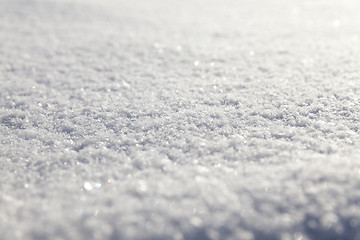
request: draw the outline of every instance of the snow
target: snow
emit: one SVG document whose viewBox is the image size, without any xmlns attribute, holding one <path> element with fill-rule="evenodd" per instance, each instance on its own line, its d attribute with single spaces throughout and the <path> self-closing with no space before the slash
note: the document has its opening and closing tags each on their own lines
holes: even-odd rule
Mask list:
<svg viewBox="0 0 360 240">
<path fill-rule="evenodd" d="M 359 35 L 356 30 L 360 21 L 357 0 L 337 1 L 193 0 L 174 1 L 158 0 L 88 0 L 0 0 L 0 240 L 29 239 L 208 239 L 297 240 L 360 239 L 360 167 L 359 124 L 360 112 L 359 89 Z"/>
</svg>

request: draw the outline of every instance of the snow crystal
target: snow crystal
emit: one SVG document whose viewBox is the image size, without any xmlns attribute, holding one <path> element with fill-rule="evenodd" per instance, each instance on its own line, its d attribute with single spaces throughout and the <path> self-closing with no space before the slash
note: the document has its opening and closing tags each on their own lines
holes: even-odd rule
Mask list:
<svg viewBox="0 0 360 240">
<path fill-rule="evenodd" d="M 84 182 L 83 186 L 86 191 L 90 191 L 93 190 L 93 185 L 92 184 L 88 182 Z"/>
</svg>

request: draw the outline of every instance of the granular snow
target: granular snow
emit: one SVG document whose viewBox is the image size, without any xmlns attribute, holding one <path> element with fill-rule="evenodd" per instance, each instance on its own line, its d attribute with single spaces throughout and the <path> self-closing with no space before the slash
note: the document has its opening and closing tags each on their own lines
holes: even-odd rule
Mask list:
<svg viewBox="0 0 360 240">
<path fill-rule="evenodd" d="M 38 240 L 55 239 L 182 239 L 303 240 L 360 239 L 360 161 L 359 130 L 360 104 L 359 100 L 360 48 L 358 27 L 360 23 L 359 2 L 354 0 L 345 1 L 225 0 L 185 0 L 181 1 L 151 0 L 117 1 L 101 0 L 0 0 L 0 240 L 31 239 Z"/>
</svg>

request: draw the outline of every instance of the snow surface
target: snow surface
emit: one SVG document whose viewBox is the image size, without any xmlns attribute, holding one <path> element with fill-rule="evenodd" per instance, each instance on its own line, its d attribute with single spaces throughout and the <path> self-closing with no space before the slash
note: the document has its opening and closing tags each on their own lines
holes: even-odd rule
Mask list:
<svg viewBox="0 0 360 240">
<path fill-rule="evenodd" d="M 30 239 L 44 240 L 77 239 L 176 239 L 307 240 L 360 239 L 360 146 L 359 142 L 360 94 L 360 27 L 359 1 L 311 0 L 180 0 L 118 0 L 0 0 L 0 240 Z"/>
</svg>

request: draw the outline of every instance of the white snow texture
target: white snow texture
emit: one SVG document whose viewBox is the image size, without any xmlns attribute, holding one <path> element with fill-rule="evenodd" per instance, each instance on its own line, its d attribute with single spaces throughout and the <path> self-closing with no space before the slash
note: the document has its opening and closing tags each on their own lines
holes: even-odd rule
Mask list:
<svg viewBox="0 0 360 240">
<path fill-rule="evenodd" d="M 121 239 L 171 239 L 310 240 L 360 239 L 360 146 L 359 142 L 360 92 L 360 2 L 356 0 L 144 0 L 0 0 L 0 240 Z"/>
</svg>

